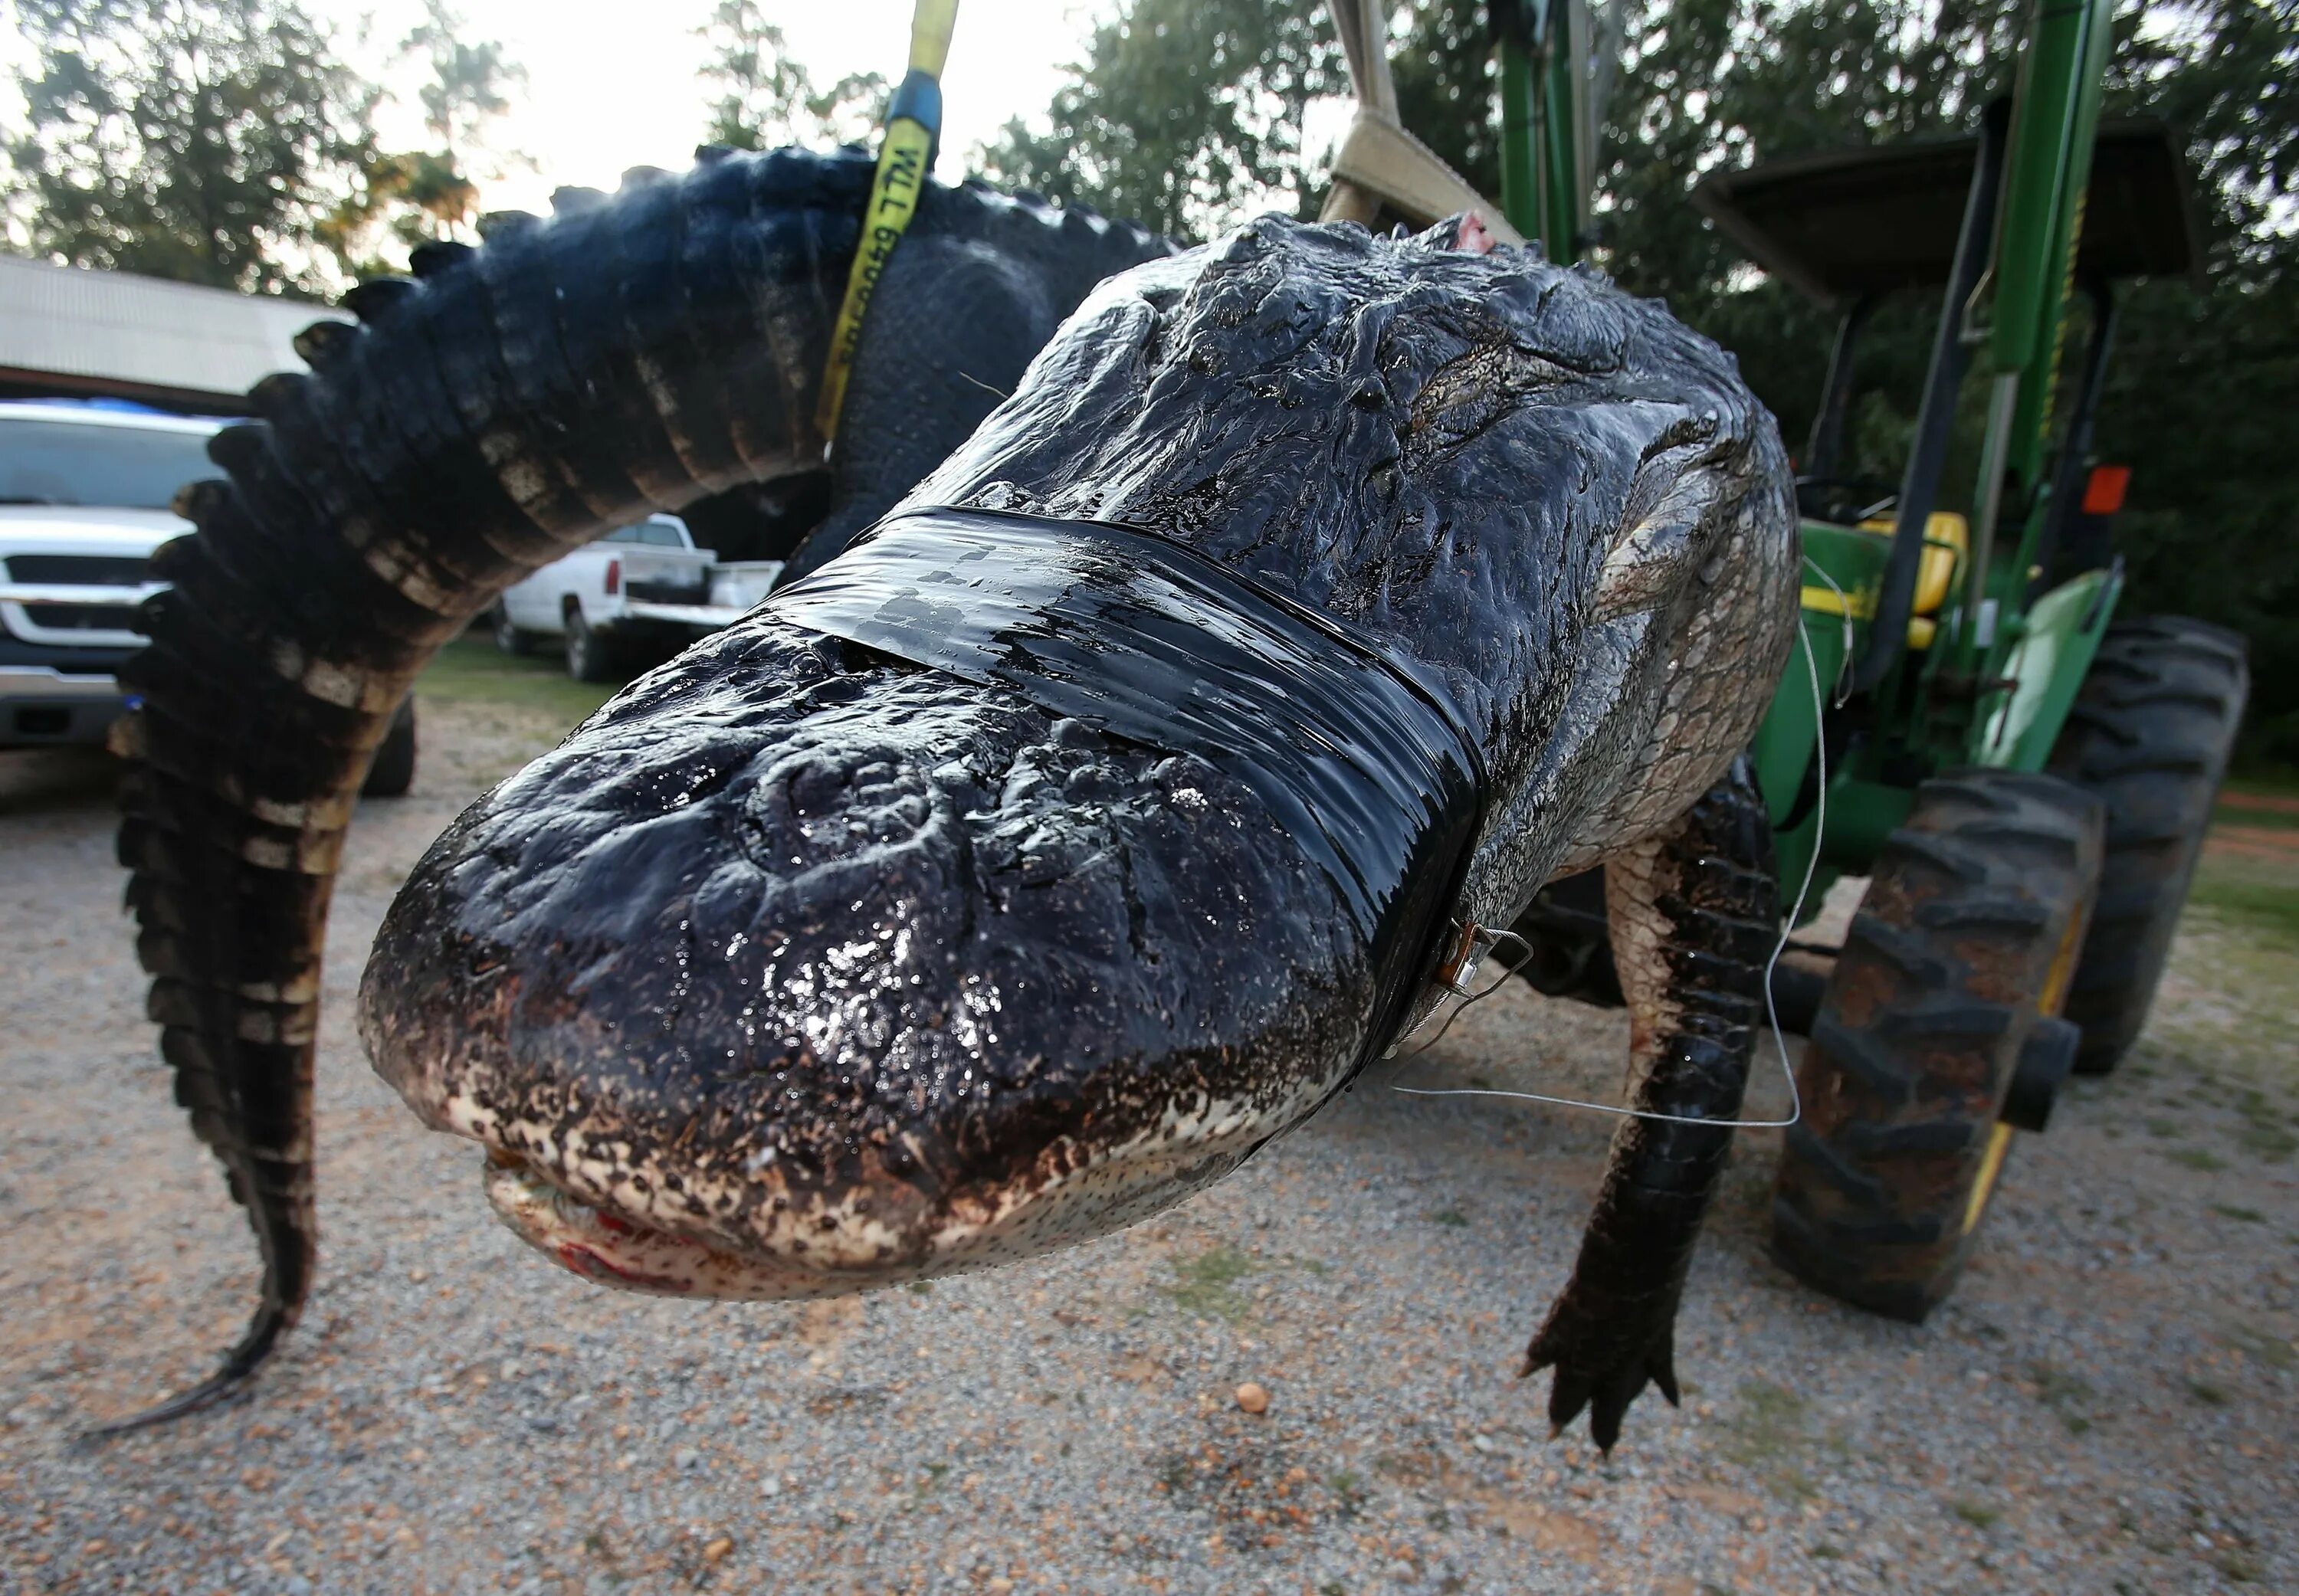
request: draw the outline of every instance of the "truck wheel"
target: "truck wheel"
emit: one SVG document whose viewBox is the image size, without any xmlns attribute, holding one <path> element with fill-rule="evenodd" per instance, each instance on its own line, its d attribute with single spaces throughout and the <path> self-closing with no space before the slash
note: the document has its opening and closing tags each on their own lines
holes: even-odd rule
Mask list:
<svg viewBox="0 0 2299 1596">
<path fill-rule="evenodd" d="M 417 764 L 417 724 L 414 700 L 411 695 L 400 705 L 386 737 L 375 755 L 361 789 L 362 797 L 392 798 L 404 796 L 411 789 Z"/>
<path fill-rule="evenodd" d="M 505 606 L 499 600 L 489 613 L 490 625 L 494 644 L 500 652 L 508 656 L 523 657 L 532 652 L 533 635 L 513 624 Z"/>
<path fill-rule="evenodd" d="M 1860 1307 L 1916 1322 L 1951 1293 L 2001 1175 L 2013 1129 L 2041 1129 L 2075 1052 L 2077 1028 L 2058 1016 L 2096 891 L 2104 825 L 2099 800 L 2054 776 L 1970 769 L 1923 784 L 1906 823 L 1886 840 L 1822 997 L 1797 1076 L 1804 1117 L 1786 1132 L 1772 1207 L 1772 1254 L 1797 1278 Z"/>
<path fill-rule="evenodd" d="M 2053 771 L 2100 796 L 2107 809 L 2106 845 L 2099 899 L 2067 1000 L 2066 1013 L 2084 1031 L 2074 1068 L 2088 1075 L 2107 1073 L 2138 1038 L 2161 978 L 2248 696 L 2247 648 L 2241 635 L 2183 616 L 2138 618 L 2110 626 L 2050 757 Z"/>
<path fill-rule="evenodd" d="M 616 652 L 608 638 L 590 626 L 579 610 L 570 608 L 566 617 L 564 639 L 565 660 L 569 675 L 579 682 L 597 683 L 611 682 L 618 679 Z"/>
</svg>

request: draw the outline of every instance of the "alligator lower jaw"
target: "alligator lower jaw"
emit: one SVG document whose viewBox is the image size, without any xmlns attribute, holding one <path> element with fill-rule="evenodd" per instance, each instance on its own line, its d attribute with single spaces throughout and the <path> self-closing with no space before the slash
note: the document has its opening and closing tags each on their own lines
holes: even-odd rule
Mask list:
<svg viewBox="0 0 2299 1596">
<path fill-rule="evenodd" d="M 976 1191 L 896 1230 L 846 1211 L 838 1223 L 804 1227 L 814 1236 L 785 1235 L 793 1252 L 729 1248 L 686 1236 L 576 1196 L 522 1155 L 490 1145 L 484 1171 L 485 1194 L 496 1214 L 521 1239 L 566 1269 L 596 1284 L 647 1294 L 742 1301 L 795 1300 L 851 1294 L 928 1277 L 969 1272 L 1094 1238 L 1150 1218 L 1235 1169 L 1257 1147 L 1302 1118 L 1321 1095 L 1304 1092 L 1276 1116 L 1239 1112 L 1188 1116 L 1186 1135 L 1174 1123 L 1092 1156 L 1050 1155 L 1041 1169 L 1002 1187 Z"/>
<path fill-rule="evenodd" d="M 602 1285 L 647 1294 L 743 1301 L 784 1300 L 839 1294 L 899 1278 L 854 1278 L 722 1249 L 606 1211 L 563 1192 L 520 1161 L 499 1153 L 489 1154 L 483 1179 L 488 1202 L 500 1219 L 523 1241 L 580 1277 Z"/>
</svg>

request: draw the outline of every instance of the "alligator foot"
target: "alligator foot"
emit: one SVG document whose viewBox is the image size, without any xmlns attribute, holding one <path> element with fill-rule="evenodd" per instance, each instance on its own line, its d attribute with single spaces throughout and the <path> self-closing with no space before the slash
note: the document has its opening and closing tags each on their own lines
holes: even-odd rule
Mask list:
<svg viewBox="0 0 2299 1596">
<path fill-rule="evenodd" d="M 1673 1407 L 1681 1398 L 1672 1364 L 1676 1296 L 1672 1292 L 1665 1302 L 1631 1306 L 1617 1302 L 1600 1305 L 1579 1300 L 1569 1288 L 1530 1344 L 1520 1377 L 1554 1368 L 1548 1410 L 1552 1440 L 1562 1434 L 1586 1406 L 1590 1411 L 1590 1432 L 1600 1449 L 1609 1454 L 1627 1410 L 1650 1381 Z"/>
<path fill-rule="evenodd" d="M 1778 901 L 1769 829 L 1751 766 L 1744 757 L 1666 834 L 1613 857 L 1606 865 L 1609 932 L 1631 1024 L 1631 1106 L 1663 1119 L 1624 1119 L 1614 1140 L 1604 1183 L 1568 1286 L 1529 1347 L 1523 1374 L 1554 1368 L 1549 1417 L 1559 1432 L 1588 1406 L 1593 1439 L 1607 1452 L 1617 1438 L 1623 1416 L 1649 1379 L 1673 1405 L 1679 1397 L 1672 1363 L 1673 1323 L 1701 1220 L 1730 1148 L 1729 1121 L 1737 1117 L 1764 1009 L 1764 971 L 1777 935 Z"/>
</svg>

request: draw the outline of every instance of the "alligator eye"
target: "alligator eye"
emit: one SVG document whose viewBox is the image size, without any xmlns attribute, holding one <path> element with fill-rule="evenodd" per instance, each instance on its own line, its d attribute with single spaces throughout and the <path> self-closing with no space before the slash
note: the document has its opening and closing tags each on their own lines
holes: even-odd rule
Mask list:
<svg viewBox="0 0 2299 1596">
<path fill-rule="evenodd" d="M 503 960 L 491 952 L 478 952 L 471 955 L 468 963 L 468 972 L 472 977 L 482 978 L 492 974 L 503 968 Z"/>
</svg>

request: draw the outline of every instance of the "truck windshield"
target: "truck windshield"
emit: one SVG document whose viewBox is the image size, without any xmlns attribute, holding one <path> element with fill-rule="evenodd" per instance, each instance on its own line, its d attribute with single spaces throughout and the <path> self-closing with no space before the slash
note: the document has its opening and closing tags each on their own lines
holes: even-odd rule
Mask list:
<svg viewBox="0 0 2299 1596">
<path fill-rule="evenodd" d="M 44 504 L 165 509 L 178 490 L 189 481 L 220 475 L 205 455 L 206 433 L 162 428 L 0 418 L 0 504 Z"/>
</svg>

